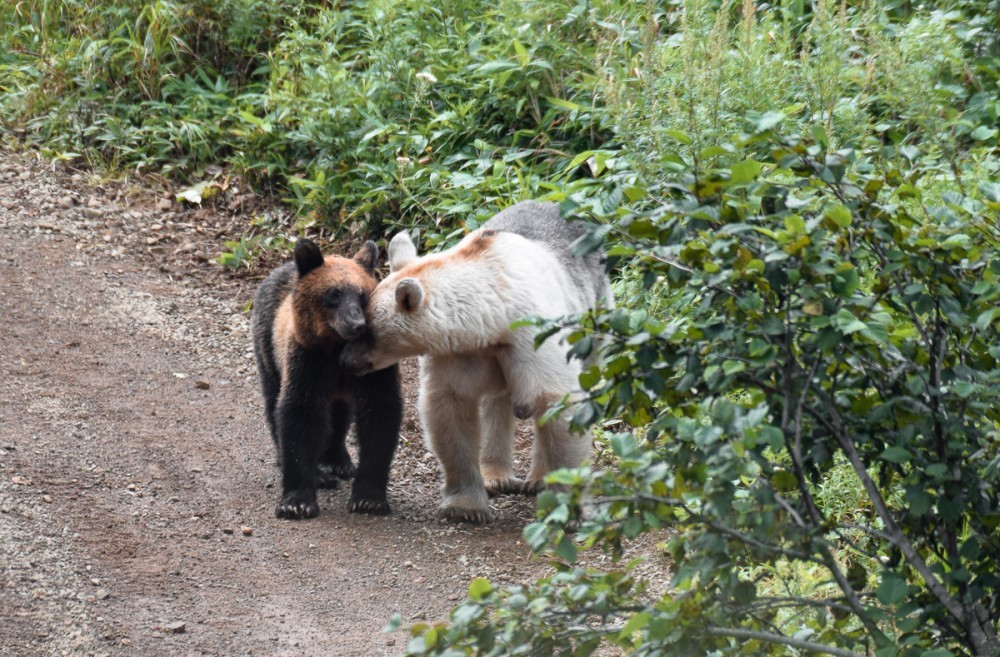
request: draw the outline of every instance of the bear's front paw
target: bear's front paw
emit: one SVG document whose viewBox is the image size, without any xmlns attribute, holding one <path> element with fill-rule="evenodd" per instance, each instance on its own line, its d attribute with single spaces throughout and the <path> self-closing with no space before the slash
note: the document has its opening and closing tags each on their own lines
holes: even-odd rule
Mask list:
<svg viewBox="0 0 1000 657">
<path fill-rule="evenodd" d="M 315 517 L 319 514 L 319 510 L 314 489 L 308 490 L 299 489 L 286 493 L 275 508 L 275 516 L 282 519 L 291 519 L 295 520 Z"/>
<path fill-rule="evenodd" d="M 437 516 L 440 521 L 451 523 L 485 524 L 493 521 L 493 513 L 489 508 L 483 509 L 476 508 L 472 509 L 449 506 L 450 507 L 442 507 L 437 511 Z"/>
<path fill-rule="evenodd" d="M 352 513 L 361 513 L 369 515 L 388 515 L 391 511 L 387 499 L 359 498 L 352 496 L 348 504 L 348 510 Z"/>
<path fill-rule="evenodd" d="M 519 494 L 524 491 L 525 483 L 524 481 L 515 477 L 507 477 L 503 478 L 494 478 L 485 480 L 485 487 L 489 496 Z"/>
<path fill-rule="evenodd" d="M 330 465 L 322 464 L 317 467 L 316 483 L 316 487 L 322 489 L 338 489 L 341 477 L 339 476 L 335 467 Z"/>
<path fill-rule="evenodd" d="M 444 521 L 452 523 L 465 523 L 480 524 L 491 522 L 493 518 L 485 488 L 475 485 L 471 485 L 463 487 L 446 488 L 437 515 L 438 519 Z"/>
</svg>

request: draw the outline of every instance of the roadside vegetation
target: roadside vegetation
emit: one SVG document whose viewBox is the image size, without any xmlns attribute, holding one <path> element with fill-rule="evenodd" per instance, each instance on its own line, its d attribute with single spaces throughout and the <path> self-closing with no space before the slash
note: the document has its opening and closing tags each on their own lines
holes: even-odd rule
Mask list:
<svg viewBox="0 0 1000 657">
<path fill-rule="evenodd" d="M 102 3 L 32 0 L 0 7 L 0 121 L 6 138 L 41 149 L 49 156 L 106 170 L 160 174 L 188 187 L 236 174 L 290 203 L 299 227 L 257 218 L 222 261 L 245 266 L 261 248 L 282 248 L 301 225 L 321 225 L 340 237 L 383 237 L 401 228 L 417 229 L 426 248 L 449 244 L 500 208 L 525 198 L 551 199 L 596 227 L 578 250 L 604 249 L 616 282 L 618 306 L 580 318 L 538 319 L 541 337 L 570 325 L 574 358 L 602 350 L 602 361 L 580 377 L 588 399 L 567 409 L 577 424 L 597 430 L 599 453 L 594 466 L 551 475 L 563 488 L 540 495 L 538 521 L 525 528 L 525 540 L 555 567 L 552 577 L 507 589 L 478 578 L 447 625 L 417 625 L 407 655 L 588 655 L 604 647 L 635 655 L 871 655 L 879 657 L 987 656 L 1000 654 L 1000 254 L 1000 3 L 953 0 L 924 7 L 895 1 L 664 2 L 412 1 L 328 2 L 240 0 Z M 665 581 L 621 558 L 639 540 L 653 541 Z M 617 557 L 610 570 L 581 565 L 592 550 Z"/>
</svg>

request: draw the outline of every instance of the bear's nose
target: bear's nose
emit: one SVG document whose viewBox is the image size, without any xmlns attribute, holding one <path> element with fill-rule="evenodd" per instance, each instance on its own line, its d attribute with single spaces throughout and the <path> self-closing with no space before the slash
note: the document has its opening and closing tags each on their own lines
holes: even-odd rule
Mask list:
<svg viewBox="0 0 1000 657">
<path fill-rule="evenodd" d="M 362 318 L 349 320 L 344 327 L 344 338 L 350 340 L 359 337 L 364 331 L 366 327 L 366 321 Z"/>
</svg>

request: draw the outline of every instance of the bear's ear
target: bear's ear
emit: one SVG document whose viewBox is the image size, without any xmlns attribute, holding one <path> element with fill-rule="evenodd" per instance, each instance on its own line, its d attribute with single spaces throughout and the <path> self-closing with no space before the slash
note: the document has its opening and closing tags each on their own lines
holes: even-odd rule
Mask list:
<svg viewBox="0 0 1000 657">
<path fill-rule="evenodd" d="M 294 250 L 294 258 L 300 277 L 305 275 L 324 264 L 325 260 L 323 255 L 318 246 L 310 240 L 304 238 L 297 241 Z"/>
<path fill-rule="evenodd" d="M 414 278 L 403 278 L 397 285 L 395 291 L 397 310 L 401 312 L 410 313 L 416 310 L 422 305 L 424 298 L 424 289 L 420 282 Z"/>
<path fill-rule="evenodd" d="M 408 234 L 404 231 L 397 234 L 390 242 L 388 249 L 388 256 L 390 268 L 390 272 L 397 271 L 405 266 L 417 258 L 417 254 L 416 249 Z"/>
<path fill-rule="evenodd" d="M 370 240 L 366 240 L 356 254 L 354 255 L 353 260 L 363 267 L 369 274 L 374 274 L 377 260 L 378 248 L 376 244 Z"/>
</svg>

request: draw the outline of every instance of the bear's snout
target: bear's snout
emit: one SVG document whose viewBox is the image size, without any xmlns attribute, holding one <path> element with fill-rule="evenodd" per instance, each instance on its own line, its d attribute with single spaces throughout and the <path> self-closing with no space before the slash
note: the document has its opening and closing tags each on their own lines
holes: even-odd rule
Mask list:
<svg viewBox="0 0 1000 657">
<path fill-rule="evenodd" d="M 340 358 L 341 365 L 354 374 L 359 376 L 372 372 L 372 361 L 367 357 L 368 348 L 361 342 L 353 342 L 345 346 L 341 353 Z"/>
<path fill-rule="evenodd" d="M 363 335 L 367 328 L 366 320 L 360 304 L 345 305 L 347 307 L 341 307 L 334 313 L 330 319 L 333 328 L 342 339 L 349 342 L 355 340 Z"/>
<path fill-rule="evenodd" d="M 350 341 L 354 340 L 362 335 L 366 329 L 366 323 L 363 316 L 359 317 L 349 318 L 341 324 L 338 331 L 345 340 Z"/>
</svg>

